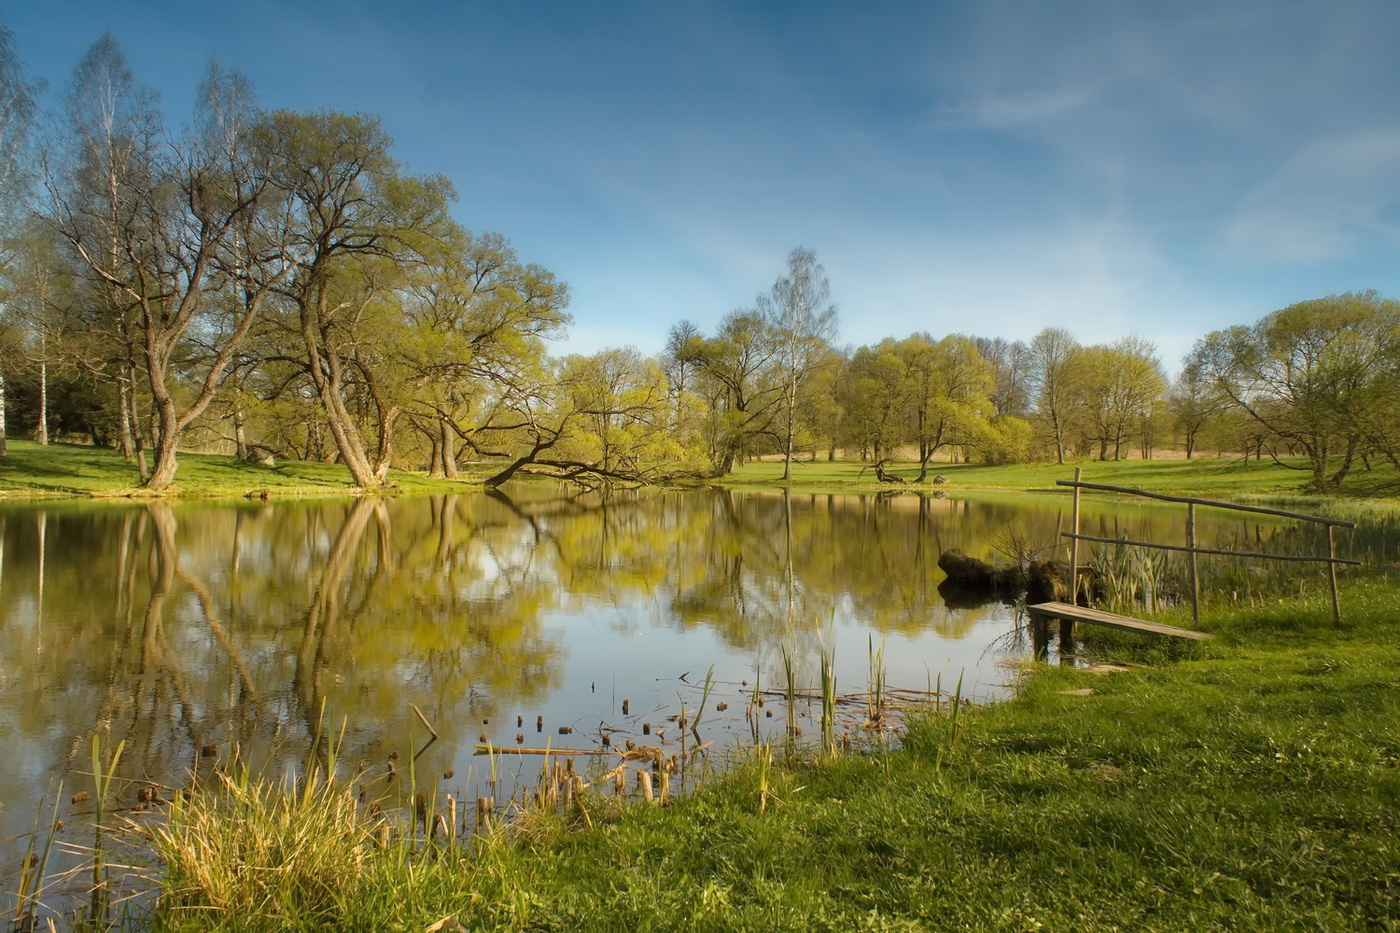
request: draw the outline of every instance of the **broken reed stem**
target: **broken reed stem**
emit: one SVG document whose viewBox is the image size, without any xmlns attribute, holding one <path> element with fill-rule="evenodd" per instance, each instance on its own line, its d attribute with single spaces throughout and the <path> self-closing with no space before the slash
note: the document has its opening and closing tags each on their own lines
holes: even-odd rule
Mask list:
<svg viewBox="0 0 1400 933">
<path fill-rule="evenodd" d="M 495 810 L 494 797 L 484 796 L 476 798 L 476 824 L 479 829 L 490 830 Z"/>
<path fill-rule="evenodd" d="M 436 740 L 440 737 L 437 732 L 429 721 L 418 707 L 414 703 L 409 703 L 410 708 L 417 716 L 420 721 L 428 731 L 432 739 Z"/>
</svg>

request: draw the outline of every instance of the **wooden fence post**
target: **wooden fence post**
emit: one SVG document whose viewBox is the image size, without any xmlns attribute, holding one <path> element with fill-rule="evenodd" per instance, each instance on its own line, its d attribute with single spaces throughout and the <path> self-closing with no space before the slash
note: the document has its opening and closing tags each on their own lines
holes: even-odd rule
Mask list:
<svg viewBox="0 0 1400 933">
<path fill-rule="evenodd" d="M 1341 620 L 1335 558 L 1335 545 L 1334 526 L 1328 523 L 1327 528 L 1328 562 L 1328 571 L 1331 599 L 1335 624 L 1340 624 Z"/>
<path fill-rule="evenodd" d="M 1187 545 L 1191 550 L 1189 556 L 1189 572 L 1191 588 L 1192 610 L 1193 623 L 1199 624 L 1199 611 L 1200 593 L 1198 563 L 1198 556 L 1195 550 L 1196 546 L 1196 503 L 1188 503 L 1187 530 Z"/>
<path fill-rule="evenodd" d="M 1081 492 L 1078 484 L 1081 479 L 1082 467 L 1075 467 L 1072 516 L 1073 532 L 1070 560 L 1069 591 L 1069 602 L 1073 605 L 1078 605 L 1078 584 L 1077 573 L 1078 555 L 1080 527 L 1080 502 Z"/>
</svg>

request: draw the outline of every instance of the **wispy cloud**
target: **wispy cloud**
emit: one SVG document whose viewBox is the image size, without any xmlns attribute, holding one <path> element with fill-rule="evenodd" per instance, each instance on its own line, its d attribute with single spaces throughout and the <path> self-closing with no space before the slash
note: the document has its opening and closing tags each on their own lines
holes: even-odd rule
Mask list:
<svg viewBox="0 0 1400 933">
<path fill-rule="evenodd" d="M 1400 233 L 1386 215 L 1400 204 L 1400 178 L 1395 169 L 1400 163 L 1400 128 L 1359 132 L 1342 138 L 1318 141 L 1305 146 L 1244 195 L 1224 234 L 1229 249 L 1235 256 L 1258 261 L 1313 262 L 1349 256 L 1360 246 Z"/>
<path fill-rule="evenodd" d="M 952 126 L 1003 130 L 1043 123 L 1070 113 L 1084 110 L 1102 97 L 1102 86 L 1085 82 L 1028 90 L 1007 95 L 991 94 L 973 99 L 963 104 L 943 106 L 928 125 L 933 126 Z"/>
</svg>

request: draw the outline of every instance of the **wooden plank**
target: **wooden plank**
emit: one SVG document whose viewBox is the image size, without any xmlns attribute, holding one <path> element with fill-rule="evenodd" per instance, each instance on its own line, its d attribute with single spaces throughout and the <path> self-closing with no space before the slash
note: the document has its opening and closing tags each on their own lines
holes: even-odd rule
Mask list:
<svg viewBox="0 0 1400 933">
<path fill-rule="evenodd" d="M 1061 602 L 1048 602 L 1026 607 L 1032 617 L 1053 618 L 1093 624 L 1130 631 L 1200 640 L 1210 639 L 1211 635 L 1170 625 L 1133 618 L 1095 609 L 1077 606 Z"/>
</svg>

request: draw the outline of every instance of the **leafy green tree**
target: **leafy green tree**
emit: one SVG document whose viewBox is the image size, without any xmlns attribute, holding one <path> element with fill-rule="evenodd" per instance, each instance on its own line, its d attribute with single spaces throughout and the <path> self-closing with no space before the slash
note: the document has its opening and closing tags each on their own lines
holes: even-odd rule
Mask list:
<svg viewBox="0 0 1400 933">
<path fill-rule="evenodd" d="M 917 481 L 924 482 L 927 477 L 929 460 L 944 447 L 981 448 L 993 438 L 990 418 L 993 413 L 992 395 L 995 388 L 994 368 L 982 357 L 973 341 L 960 335 L 951 335 L 935 343 L 926 335 L 914 335 L 901 345 L 908 361 L 914 410 L 912 439 L 917 443 L 921 468 Z"/>
<path fill-rule="evenodd" d="M 263 145 L 272 158 L 269 182 L 286 204 L 281 249 L 299 257 L 294 273 L 278 288 L 288 307 L 283 326 L 300 341 L 301 367 L 319 403 L 339 457 L 345 463 L 356 486 L 380 486 L 389 466 L 394 422 L 403 411 L 377 379 L 369 356 L 394 334 L 375 333 L 372 324 L 401 319 L 382 306 L 395 300 L 406 267 L 420 261 L 436 240 L 446 234 L 446 208 L 454 193 L 445 178 L 405 175 L 390 153 L 392 142 L 375 117 L 322 111 L 306 114 L 282 111 L 269 114 L 262 126 Z M 362 423 L 371 422 L 378 436 L 374 451 L 367 449 Z"/>
<path fill-rule="evenodd" d="M 569 356 L 555 365 L 553 378 L 546 383 L 536 380 L 520 385 L 491 426 L 503 448 L 490 454 L 510 460 L 502 470 L 483 481 L 488 488 L 496 488 L 523 471 L 589 485 L 649 482 L 671 474 L 684 452 L 669 430 L 669 390 L 661 365 L 627 349 L 602 351 L 591 356 Z"/>
<path fill-rule="evenodd" d="M 780 341 L 764 316 L 753 310 L 739 308 L 724 317 L 714 338 L 691 337 L 682 351 L 687 362 L 694 367 L 700 378 L 697 391 L 707 402 L 706 432 L 713 472 L 721 476 L 731 471 L 738 459 L 756 451 L 760 439 L 775 447 L 783 441 L 782 407 L 789 386 L 779 371 Z"/>
<path fill-rule="evenodd" d="M 1166 398 L 1166 410 L 1188 459 L 1192 458 L 1197 451 L 1202 432 L 1211 422 L 1219 417 L 1230 402 L 1206 375 L 1198 363 L 1188 363 L 1170 386 Z"/>
<path fill-rule="evenodd" d="M 1033 407 L 1033 421 L 1039 434 L 1054 451 L 1058 462 L 1063 464 L 1072 421 L 1072 403 L 1073 361 L 1080 348 L 1079 344 L 1066 330 L 1048 327 L 1033 338 L 1029 346 L 1029 386 Z"/>
<path fill-rule="evenodd" d="M 860 449 L 863 455 L 869 451 L 875 460 L 881 460 L 908 438 L 914 399 L 915 384 L 910 372 L 910 363 L 907 344 L 911 341 L 924 339 L 915 337 L 903 342 L 888 338 L 875 345 L 858 348 L 852 356 L 847 377 L 850 385 L 849 398 L 846 402 L 844 435 L 847 443 Z"/>
<path fill-rule="evenodd" d="M 1343 294 L 1297 303 L 1267 315 L 1252 326 L 1238 326 L 1209 334 L 1195 345 L 1188 361 L 1269 436 L 1307 456 L 1311 488 L 1318 491 L 1339 488 L 1366 447 L 1378 438 L 1376 414 L 1394 406 L 1396 378 L 1396 348 L 1400 338 L 1400 304 L 1369 291 Z"/>
<path fill-rule="evenodd" d="M 407 368 L 415 388 L 411 419 L 430 444 L 430 470 L 449 477 L 456 475 L 458 450 L 463 446 L 476 451 L 498 428 L 501 407 L 511 404 L 512 393 L 501 390 L 532 378 L 549 379 L 546 341 L 561 334 L 567 323 L 568 288 L 544 268 L 522 263 L 503 237 L 497 234 L 475 236 L 452 223 L 431 247 L 423 263 L 410 269 L 402 307 L 410 327 L 398 349 L 408 358 Z"/>
<path fill-rule="evenodd" d="M 1090 347 L 1082 350 L 1072 358 L 1071 397 L 1082 416 L 1080 422 L 1086 443 L 1098 446 L 1098 460 L 1108 460 L 1111 447 L 1113 460 L 1122 459 L 1125 445 L 1143 436 L 1145 427 L 1165 389 L 1165 379 L 1151 342 L 1129 337 L 1108 345 Z"/>
</svg>

